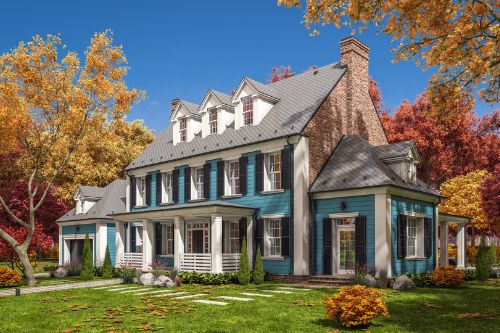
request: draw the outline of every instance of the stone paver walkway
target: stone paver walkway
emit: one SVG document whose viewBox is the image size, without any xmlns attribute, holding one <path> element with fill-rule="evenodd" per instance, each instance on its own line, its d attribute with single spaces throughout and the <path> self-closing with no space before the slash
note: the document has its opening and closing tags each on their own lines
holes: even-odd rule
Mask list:
<svg viewBox="0 0 500 333">
<path fill-rule="evenodd" d="M 121 283 L 121 279 L 111 279 L 107 280 L 95 281 L 85 282 L 81 282 L 55 285 L 36 287 L 21 288 L 21 295 L 25 294 L 45 292 L 73 289 L 87 288 L 101 286 L 113 285 Z M 7 290 L 0 290 L 0 297 L 5 296 L 10 296 L 15 295 L 15 289 L 9 289 Z"/>
</svg>

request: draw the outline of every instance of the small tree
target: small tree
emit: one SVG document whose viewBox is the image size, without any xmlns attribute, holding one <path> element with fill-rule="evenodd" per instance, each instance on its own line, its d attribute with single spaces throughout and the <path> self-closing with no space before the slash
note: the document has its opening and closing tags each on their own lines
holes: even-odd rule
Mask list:
<svg viewBox="0 0 500 333">
<path fill-rule="evenodd" d="M 489 264 L 492 265 L 496 264 L 497 262 L 496 246 L 492 243 L 489 249 L 488 257 L 489 261 Z"/>
<path fill-rule="evenodd" d="M 112 278 L 113 269 L 112 266 L 111 258 L 108 246 L 107 244 L 105 252 L 105 257 L 102 270 L 102 274 L 103 278 L 108 279 Z"/>
<path fill-rule="evenodd" d="M 247 246 L 246 239 L 243 239 L 243 241 L 241 247 L 240 265 L 239 266 L 238 279 L 239 283 L 243 285 L 247 285 L 250 281 L 250 276 L 249 259 L 247 251 Z"/>
<path fill-rule="evenodd" d="M 479 281 L 484 281 L 488 279 L 490 270 L 490 265 L 484 236 L 481 237 L 481 242 L 476 259 L 476 276 Z"/>
<path fill-rule="evenodd" d="M 262 258 L 261 254 L 260 245 L 257 248 L 257 252 L 255 262 L 253 273 L 253 280 L 256 285 L 261 285 L 264 281 L 264 272 Z"/>
<path fill-rule="evenodd" d="M 90 242 L 88 234 L 87 233 L 84 241 L 83 250 L 82 264 L 81 273 L 80 275 L 82 279 L 87 280 L 92 280 L 94 275 L 94 269 L 93 258 L 90 246 Z"/>
</svg>

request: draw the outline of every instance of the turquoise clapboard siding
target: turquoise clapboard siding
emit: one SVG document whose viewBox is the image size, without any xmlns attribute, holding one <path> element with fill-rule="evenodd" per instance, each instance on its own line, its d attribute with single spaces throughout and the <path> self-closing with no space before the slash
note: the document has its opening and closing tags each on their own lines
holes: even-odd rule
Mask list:
<svg viewBox="0 0 500 333">
<path fill-rule="evenodd" d="M 316 268 L 316 274 L 323 274 L 323 219 L 328 217 L 329 214 L 336 213 L 341 213 L 358 212 L 362 216 L 366 216 L 367 223 L 366 236 L 367 267 L 375 267 L 375 195 L 365 195 L 363 196 L 357 196 L 323 199 L 317 199 L 313 201 L 315 216 L 314 215 L 315 227 L 315 242 L 314 246 L 316 254 L 315 266 Z M 341 202 L 346 202 L 346 209 L 341 209 Z M 336 246 L 335 240 L 331 245 Z"/>
<path fill-rule="evenodd" d="M 155 258 L 156 262 L 157 262 L 162 265 L 164 265 L 168 267 L 174 267 L 174 259 L 173 257 L 169 257 L 161 256 L 156 255 Z"/>
<path fill-rule="evenodd" d="M 396 196 L 391 196 L 391 241 L 392 263 L 392 275 L 396 276 L 406 273 L 416 273 L 432 271 L 434 268 L 435 230 L 435 205 L 429 202 L 419 201 Z M 433 231 L 432 241 L 433 247 L 432 256 L 425 259 L 397 259 L 397 221 L 398 215 L 410 211 L 425 214 L 425 216 L 432 219 Z"/>
<path fill-rule="evenodd" d="M 113 223 L 108 223 L 107 226 L 107 245 L 110 253 L 112 265 L 115 266 L 116 264 L 116 225 Z"/>
<path fill-rule="evenodd" d="M 63 236 L 66 235 L 74 235 L 72 234 L 84 235 L 89 234 L 90 237 L 91 233 L 94 237 L 94 241 L 96 237 L 96 224 L 82 224 L 80 225 L 66 225 L 62 227 L 62 232 Z M 65 259 L 64 247 L 63 245 L 62 248 L 62 259 L 63 263 L 70 259 Z M 96 250 L 95 241 L 93 244 L 94 259 L 94 263 L 95 265 L 96 257 Z"/>
</svg>

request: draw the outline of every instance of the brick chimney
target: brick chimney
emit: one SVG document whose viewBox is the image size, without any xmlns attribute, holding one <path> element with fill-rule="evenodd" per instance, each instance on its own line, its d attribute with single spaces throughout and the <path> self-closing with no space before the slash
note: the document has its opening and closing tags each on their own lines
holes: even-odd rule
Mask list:
<svg viewBox="0 0 500 333">
<path fill-rule="evenodd" d="M 171 112 L 175 112 L 174 111 L 180 100 L 181 99 L 176 98 L 174 99 L 172 99 L 170 105 L 171 103 Z"/>
<path fill-rule="evenodd" d="M 360 98 L 366 98 L 365 94 L 368 93 L 369 83 L 368 67 L 369 63 L 369 53 L 370 49 L 364 44 L 354 37 L 351 36 L 340 41 L 341 65 L 347 67 L 347 81 L 348 86 L 347 93 L 352 93 L 353 102 Z M 355 111 L 356 107 L 354 105 L 354 109 L 350 111 Z M 359 94 L 363 94 L 360 97 Z"/>
</svg>

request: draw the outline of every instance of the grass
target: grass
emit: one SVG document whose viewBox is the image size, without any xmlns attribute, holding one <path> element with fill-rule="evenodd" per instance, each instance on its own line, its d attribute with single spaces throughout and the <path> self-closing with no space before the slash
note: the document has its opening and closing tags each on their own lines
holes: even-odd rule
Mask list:
<svg viewBox="0 0 500 333">
<path fill-rule="evenodd" d="M 57 265 L 57 260 L 50 261 L 48 260 L 46 261 L 39 261 L 37 267 L 34 267 L 34 273 L 46 273 L 46 271 L 44 269 L 44 267 L 50 266 Z M 0 266 L 5 266 L 9 268 L 11 268 L 9 264 L 6 262 L 0 262 Z M 21 271 L 16 268 L 14 269 L 19 272 Z"/>
<path fill-rule="evenodd" d="M 156 298 L 92 289 L 83 289 L 0 298 L 0 332 L 148 332 L 152 331 L 171 332 L 344 332 L 339 323 L 326 319 L 321 297 L 334 293 L 329 290 L 296 291 L 291 294 L 276 294 L 272 299 L 238 295 L 243 291 L 255 292 L 259 290 L 276 288 L 279 284 L 268 284 L 264 286 L 240 286 L 236 285 L 218 286 L 184 285 L 174 290 L 192 293 L 209 293 L 208 299 L 220 295 L 226 295 L 255 298 L 250 302 L 229 301 L 229 306 L 219 306 L 194 303 L 189 300 L 174 300 L 169 297 Z M 463 288 L 455 289 L 420 288 L 405 292 L 386 291 L 390 317 L 376 319 L 369 328 L 369 332 L 497 332 L 500 324 L 500 286 L 475 283 L 466 283 Z M 460 313 L 480 313 L 478 318 L 459 318 Z"/>
</svg>

